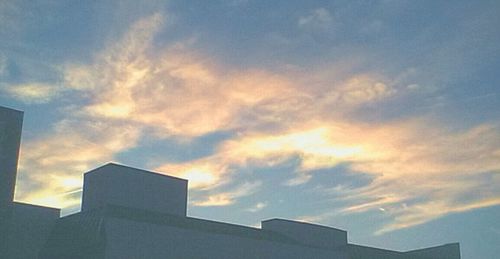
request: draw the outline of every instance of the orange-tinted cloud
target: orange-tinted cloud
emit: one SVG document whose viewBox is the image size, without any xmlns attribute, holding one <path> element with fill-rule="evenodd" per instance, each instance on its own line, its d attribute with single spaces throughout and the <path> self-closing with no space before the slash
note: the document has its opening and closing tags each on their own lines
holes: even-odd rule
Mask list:
<svg viewBox="0 0 500 259">
<path fill-rule="evenodd" d="M 58 123 L 52 132 L 24 144 L 21 152 L 20 167 L 21 181 L 18 182 L 16 190 L 16 199 L 40 205 L 55 207 L 64 207 L 73 206 L 79 203 L 79 199 L 64 194 L 80 189 L 83 182 L 82 173 L 113 159 L 114 154 L 134 146 L 140 135 L 140 129 L 126 125 L 114 124 L 103 121 L 90 121 L 66 120 Z"/>
<path fill-rule="evenodd" d="M 200 200 L 195 200 L 191 202 L 192 205 L 197 206 L 204 206 L 202 207 L 211 206 L 226 206 L 231 205 L 239 198 L 247 196 L 257 192 L 261 186 L 261 182 L 255 181 L 257 182 L 247 182 L 237 186 L 231 190 L 222 192 L 218 192 L 214 194 L 210 194 L 206 197 Z"/>
</svg>

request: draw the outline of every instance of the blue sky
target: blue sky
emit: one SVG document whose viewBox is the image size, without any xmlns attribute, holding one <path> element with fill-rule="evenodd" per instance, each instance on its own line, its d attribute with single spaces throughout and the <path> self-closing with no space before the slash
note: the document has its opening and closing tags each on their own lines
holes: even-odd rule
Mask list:
<svg viewBox="0 0 500 259">
<path fill-rule="evenodd" d="M 499 253 L 500 231 L 500 81 L 500 5 L 494 1 L 263 1 L 252 0 L 196 1 L 28 1 L 5 1 L 0 4 L 0 104 L 26 111 L 16 200 L 63 208 L 65 214 L 78 211 L 83 173 L 104 163 L 113 161 L 190 179 L 189 215 L 254 226 L 262 219 L 281 217 L 314 222 L 348 230 L 351 242 L 402 250 L 452 242 L 461 242 L 463 258 L 492 258 Z"/>
</svg>

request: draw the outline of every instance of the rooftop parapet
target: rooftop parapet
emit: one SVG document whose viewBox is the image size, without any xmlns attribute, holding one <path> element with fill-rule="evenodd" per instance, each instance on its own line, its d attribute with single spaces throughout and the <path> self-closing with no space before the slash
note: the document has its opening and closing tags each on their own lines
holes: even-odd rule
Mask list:
<svg viewBox="0 0 500 259">
<path fill-rule="evenodd" d="M 405 255 L 416 257 L 427 258 L 454 259 L 460 259 L 461 255 L 460 254 L 460 247 L 459 243 L 450 243 L 452 244 L 447 244 L 439 246 L 426 248 L 415 250 L 404 252 Z"/>
<path fill-rule="evenodd" d="M 263 230 L 267 230 L 277 232 L 304 244 L 316 247 L 331 249 L 337 249 L 347 245 L 347 233 L 346 231 L 329 227 L 314 224 L 282 219 L 272 219 L 270 220 L 262 221 L 261 224 Z"/>
</svg>

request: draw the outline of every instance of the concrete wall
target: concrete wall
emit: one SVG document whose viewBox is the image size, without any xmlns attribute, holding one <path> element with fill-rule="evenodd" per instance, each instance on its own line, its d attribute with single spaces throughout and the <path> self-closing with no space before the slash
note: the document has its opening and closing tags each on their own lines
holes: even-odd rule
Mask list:
<svg viewBox="0 0 500 259">
<path fill-rule="evenodd" d="M 347 233 L 346 231 L 329 227 L 318 225 L 300 222 L 282 219 L 272 219 L 261 222 L 262 229 L 277 232 L 289 237 L 302 243 L 318 247 L 334 249 L 346 246 L 347 244 Z"/>
<path fill-rule="evenodd" d="M 415 250 L 409 251 L 404 253 L 408 258 L 415 257 L 419 257 L 427 259 L 439 258 L 440 259 L 460 259 L 461 255 L 460 254 L 460 248 L 458 243 L 451 243 L 453 244 L 448 244 L 440 246 L 433 247 Z"/>
<path fill-rule="evenodd" d="M 346 254 L 339 251 L 302 246 L 266 240 L 247 238 L 236 235 L 217 234 L 189 229 L 126 220 L 115 218 L 107 218 L 106 223 L 106 259 L 159 258 L 205 258 L 232 259 L 236 258 L 243 259 L 252 258 L 267 259 L 276 259 L 311 258 L 320 259 L 324 258 L 333 259 L 347 259 Z"/>
<path fill-rule="evenodd" d="M 348 248 L 349 259 L 407 259 L 407 258 L 403 256 L 401 252 L 393 251 L 389 250 L 370 247 L 350 244 L 349 243 Z"/>
<path fill-rule="evenodd" d="M 348 247 L 349 259 L 460 259 L 460 254 L 459 243 L 449 244 L 446 245 L 416 250 L 406 252 L 402 252 L 357 245 L 349 244 Z"/>
<path fill-rule="evenodd" d="M 108 204 L 157 212 L 185 216 L 187 203 L 187 180 L 182 179 L 115 164 L 108 164 L 91 171 L 85 174 L 84 181 L 82 204 L 82 211 L 85 211 L 102 207 Z"/>
<path fill-rule="evenodd" d="M 45 244 L 54 225 L 60 214 L 60 210 L 56 209 L 15 202 L 13 208 L 13 216 L 9 226 L 9 236 L 8 241 L 9 247 L 8 251 L 9 256 L 5 258 L 14 259 L 33 259 L 38 258 L 38 254 Z"/>
<path fill-rule="evenodd" d="M 23 113 L 22 112 L 6 108 L 0 106 L 0 234 L 0 254 L 7 249 L 5 245 L 7 242 L 5 232 L 7 234 L 9 222 L 12 212 L 14 192 L 17 171 L 17 167 L 21 134 L 23 117 Z"/>
</svg>

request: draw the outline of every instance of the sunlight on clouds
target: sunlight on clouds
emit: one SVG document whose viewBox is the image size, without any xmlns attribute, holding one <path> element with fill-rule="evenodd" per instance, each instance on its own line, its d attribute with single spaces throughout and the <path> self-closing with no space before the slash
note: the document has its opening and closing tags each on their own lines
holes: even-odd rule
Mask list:
<svg viewBox="0 0 500 259">
<path fill-rule="evenodd" d="M 325 107 L 333 107 L 342 109 L 342 106 L 347 106 L 347 108 L 352 108 L 354 106 L 379 100 L 395 95 L 396 91 L 393 87 L 383 82 L 387 80 L 385 80 L 376 75 L 360 74 L 362 75 L 356 75 L 338 83 L 338 86 L 324 94 L 324 97 L 319 99 Z"/>
<path fill-rule="evenodd" d="M 377 142 L 381 145 L 385 144 L 393 148 L 384 149 L 387 155 L 387 159 L 363 164 L 357 164 L 352 167 L 356 170 L 382 174 L 387 178 L 397 177 L 398 179 L 402 174 L 417 175 L 455 174 L 456 175 L 480 172 L 485 172 L 498 170 L 500 165 L 492 154 L 500 142 L 500 136 L 498 128 L 486 125 L 481 125 L 461 133 L 452 133 L 444 130 L 432 128 L 425 128 L 425 125 L 401 125 L 391 131 L 387 128 L 387 133 L 392 131 L 393 139 L 381 138 L 377 141 L 376 138 L 371 141 Z M 406 136 L 400 139 L 396 136 L 405 134 Z M 377 151 L 376 148 L 372 151 Z"/>
<path fill-rule="evenodd" d="M 83 183 L 81 178 L 75 178 L 71 177 L 73 178 L 67 178 L 60 180 L 60 185 L 66 188 L 76 188 L 81 187 Z"/>
<path fill-rule="evenodd" d="M 81 192 L 82 180 L 82 176 L 80 175 L 71 176 L 55 175 L 50 175 L 49 178 L 44 180 L 44 188 L 33 191 L 23 197 L 23 199 L 32 204 L 57 208 L 64 208 L 76 206 L 80 203 L 80 199 L 79 195 L 73 195 Z"/>
<path fill-rule="evenodd" d="M 169 68 L 169 75 L 175 78 L 187 81 L 187 82 L 207 84 L 208 85 L 213 85 L 216 81 L 215 77 L 212 72 L 207 69 L 206 67 L 201 64 L 197 63 L 191 63 L 191 62 L 183 64 L 182 60 L 175 60 L 179 63 L 175 64 L 169 63 L 163 63 Z"/>
<path fill-rule="evenodd" d="M 365 174 L 372 174 L 375 178 L 370 184 L 359 188 L 342 190 L 342 199 L 350 204 L 344 208 L 338 208 L 337 213 L 326 214 L 332 216 L 378 210 L 383 207 L 388 215 L 400 224 L 381 227 L 381 232 L 395 230 L 396 226 L 407 227 L 424 223 L 441 216 L 484 206 L 493 206 L 500 194 L 493 186 L 500 184 L 500 179 L 486 177 L 491 172 L 498 172 L 500 168 L 496 154 L 500 138 L 497 128 L 485 125 L 474 128 L 464 132 L 452 132 L 425 127 L 430 123 L 424 120 L 414 120 L 377 125 L 366 125 L 349 122 L 324 122 L 324 126 L 311 126 L 312 129 L 305 128 L 273 135 L 268 134 L 262 135 L 251 134 L 222 142 L 216 154 L 206 159 L 205 162 L 221 165 L 234 165 L 242 167 L 263 166 L 271 167 L 297 155 L 301 162 L 296 172 L 296 176 L 284 183 L 291 186 L 307 183 L 313 176 L 312 170 L 334 167 L 344 162 L 351 170 Z M 214 196 L 210 203 L 224 204 L 223 196 Z M 468 198 L 462 199 L 465 194 Z"/>
<path fill-rule="evenodd" d="M 251 207 L 247 209 L 246 210 L 250 212 L 254 213 L 258 212 L 262 210 L 268 206 L 268 203 L 266 202 L 258 202 L 258 203 Z"/>
<path fill-rule="evenodd" d="M 97 105 L 91 106 L 86 109 L 90 114 L 93 114 L 105 117 L 114 118 L 126 118 L 130 115 L 133 110 L 133 106 L 128 102 L 121 102 L 119 103 L 112 103 L 114 104 L 108 103 L 102 103 Z"/>
<path fill-rule="evenodd" d="M 2 86 L 2 91 L 6 92 L 9 95 L 23 102 L 28 103 L 44 103 L 48 102 L 59 94 L 60 90 L 57 86 L 49 84 L 39 83 L 25 83 L 27 84 L 10 85 L 6 85 Z"/>
<path fill-rule="evenodd" d="M 377 209 L 382 205 L 398 224 L 390 224 L 381 228 L 378 233 L 382 233 L 427 222 L 433 219 L 452 213 L 488 206 L 497 205 L 500 192 L 493 187 L 500 184 L 500 179 L 489 176 L 500 171 L 500 163 L 492 154 L 500 142 L 500 136 L 498 128 L 485 125 L 476 127 L 464 132 L 451 132 L 426 128 L 423 125 L 410 127 L 401 125 L 395 133 L 404 129 L 399 135 L 405 135 L 405 138 L 381 138 L 381 141 L 387 142 L 394 148 L 388 150 L 384 159 L 366 160 L 362 162 L 355 162 L 350 165 L 352 170 L 376 175 L 375 180 L 367 186 L 353 190 L 346 196 L 355 203 L 350 207 L 345 208 L 344 212 L 363 212 Z M 376 148 L 371 152 L 378 152 Z"/>
<path fill-rule="evenodd" d="M 221 164 L 211 163 L 207 161 L 202 160 L 200 161 L 187 163 L 185 164 L 166 164 L 156 169 L 157 171 L 166 172 L 166 174 L 178 177 L 189 180 L 188 188 L 192 189 L 196 189 L 213 188 L 224 183 L 225 181 L 223 178 L 226 173 L 227 175 L 227 170 L 226 166 Z"/>
<path fill-rule="evenodd" d="M 479 201 L 475 203 L 459 206 L 450 206 L 444 202 L 437 201 L 437 202 L 432 201 L 422 205 L 405 208 L 406 212 L 395 212 L 401 214 L 396 217 L 395 222 L 389 224 L 378 230 L 375 234 L 380 235 L 396 230 L 410 227 L 428 222 L 431 219 L 437 218 L 452 213 L 457 213 L 492 206 L 500 205 L 500 199 L 499 197 Z"/>
<path fill-rule="evenodd" d="M 312 215 L 308 215 L 297 217 L 295 220 L 304 222 L 309 223 L 313 223 L 317 224 L 325 221 L 339 214 L 339 212 L 335 210 L 333 210 L 328 212 Z"/>
<path fill-rule="evenodd" d="M 317 128 L 275 136 L 269 135 L 257 135 L 244 137 L 227 141 L 221 144 L 217 153 L 213 156 L 202 159 L 181 164 L 166 164 L 156 169 L 176 176 L 190 180 L 189 187 L 195 189 L 214 188 L 226 182 L 234 172 L 227 170 L 228 166 L 249 166 L 257 164 L 268 166 L 272 166 L 278 164 L 289 157 L 294 155 L 298 155 L 302 158 L 301 171 L 305 171 L 315 169 L 334 166 L 338 163 L 354 158 L 357 154 L 361 152 L 361 147 L 334 144 L 326 128 Z M 307 182 L 311 177 L 301 173 L 296 179 L 290 181 L 288 185 L 295 185 Z"/>
<path fill-rule="evenodd" d="M 361 212 L 365 211 L 369 209 L 377 208 L 380 209 L 379 206 L 382 205 L 388 205 L 398 203 L 409 197 L 388 196 L 387 197 L 383 197 L 379 198 L 376 200 L 349 207 L 344 209 L 343 211 L 346 212 Z"/>
<path fill-rule="evenodd" d="M 61 68 L 63 75 L 64 81 L 67 87 L 72 89 L 81 90 L 87 90 L 95 88 L 95 79 L 91 76 L 96 72 L 92 68 L 79 65 L 71 64 L 73 65 L 67 65 Z"/>
<path fill-rule="evenodd" d="M 79 199 L 63 194 L 81 188 L 82 182 L 81 178 L 83 173 L 99 165 L 112 160 L 114 154 L 134 146 L 140 134 L 140 129 L 117 124 L 115 125 L 97 121 L 86 121 L 86 122 L 66 120 L 58 123 L 52 133 L 24 144 L 20 161 L 20 173 L 28 178 L 21 178 L 17 185 L 16 199 L 34 204 L 61 207 L 72 206 L 79 203 Z"/>
<path fill-rule="evenodd" d="M 258 190 L 262 184 L 259 180 L 255 182 L 248 182 L 240 185 L 229 191 L 209 195 L 207 198 L 201 200 L 197 200 L 190 202 L 195 206 L 200 206 L 204 207 L 209 206 L 226 206 L 231 205 L 235 203 L 237 198 L 245 197 L 254 193 L 258 191 Z"/>
<path fill-rule="evenodd" d="M 87 115 L 99 118 L 127 120 L 164 131 L 165 136 L 172 135 L 194 137 L 220 130 L 241 127 L 239 117 L 241 112 L 252 108 L 262 102 L 273 102 L 277 99 L 283 99 L 296 93 L 288 88 L 290 84 L 284 77 L 260 71 L 236 71 L 225 68 L 220 69 L 209 60 L 189 49 L 181 43 L 167 46 L 151 55 L 151 41 L 162 22 L 162 16 L 156 15 L 140 21 L 131 27 L 121 40 L 99 53 L 92 64 L 84 65 L 67 65 L 64 71 L 66 84 L 92 97 L 83 110 Z"/>
<path fill-rule="evenodd" d="M 335 136 L 331 135 L 329 129 L 325 127 L 306 129 L 303 131 L 285 133 L 281 135 L 265 135 L 249 136 L 227 142 L 222 145 L 221 149 L 231 157 L 231 161 L 238 162 L 244 164 L 245 160 L 268 161 L 272 158 L 282 157 L 286 157 L 294 155 L 298 155 L 302 158 L 301 169 L 306 170 L 316 169 L 324 167 L 331 167 L 342 161 L 347 161 L 353 158 L 362 151 L 361 146 L 352 145 L 354 146 L 343 145 L 339 142 L 335 143 Z"/>
<path fill-rule="evenodd" d="M 352 133 L 350 137 L 345 136 L 349 143 L 363 145 L 364 149 L 351 159 L 347 161 L 350 169 L 356 172 L 371 174 L 375 177 L 373 181 L 363 187 L 353 188 L 336 187 L 328 189 L 320 188 L 325 194 L 335 195 L 336 199 L 351 205 L 318 215 L 303 216 L 303 220 L 315 222 L 325 222 L 340 215 L 348 215 L 352 213 L 370 212 L 382 209 L 391 222 L 379 228 L 376 234 L 380 234 L 425 223 L 431 220 L 450 214 L 500 204 L 500 192 L 497 187 L 500 183 L 500 163 L 494 153 L 500 143 L 499 129 L 490 125 L 478 126 L 463 132 L 452 132 L 428 128 L 429 122 L 423 121 L 414 121 L 374 126 L 367 132 L 352 124 L 348 132 Z M 306 181 L 299 181 L 300 185 Z M 311 177 L 310 173 L 305 176 Z"/>
<path fill-rule="evenodd" d="M 80 203 L 80 199 L 78 198 L 68 198 L 67 196 L 63 195 L 55 195 L 51 193 L 47 193 L 49 194 L 40 194 L 40 196 L 27 196 L 27 201 L 28 199 L 30 204 L 36 204 L 36 205 L 49 207 L 56 208 L 68 208 L 76 205 Z"/>
<path fill-rule="evenodd" d="M 212 185 L 216 183 L 218 179 L 214 176 L 214 174 L 209 172 L 202 169 L 201 170 L 196 168 L 185 171 L 181 174 L 182 178 L 189 179 L 189 181 L 193 183 L 193 188 L 196 188 L 205 185 Z"/>
<path fill-rule="evenodd" d="M 195 201 L 190 204 L 192 204 L 196 206 L 206 207 L 211 206 L 226 206 L 231 205 L 234 201 L 232 197 L 231 197 L 226 193 L 220 193 L 215 195 L 209 196 L 206 200 L 200 201 Z"/>
</svg>

